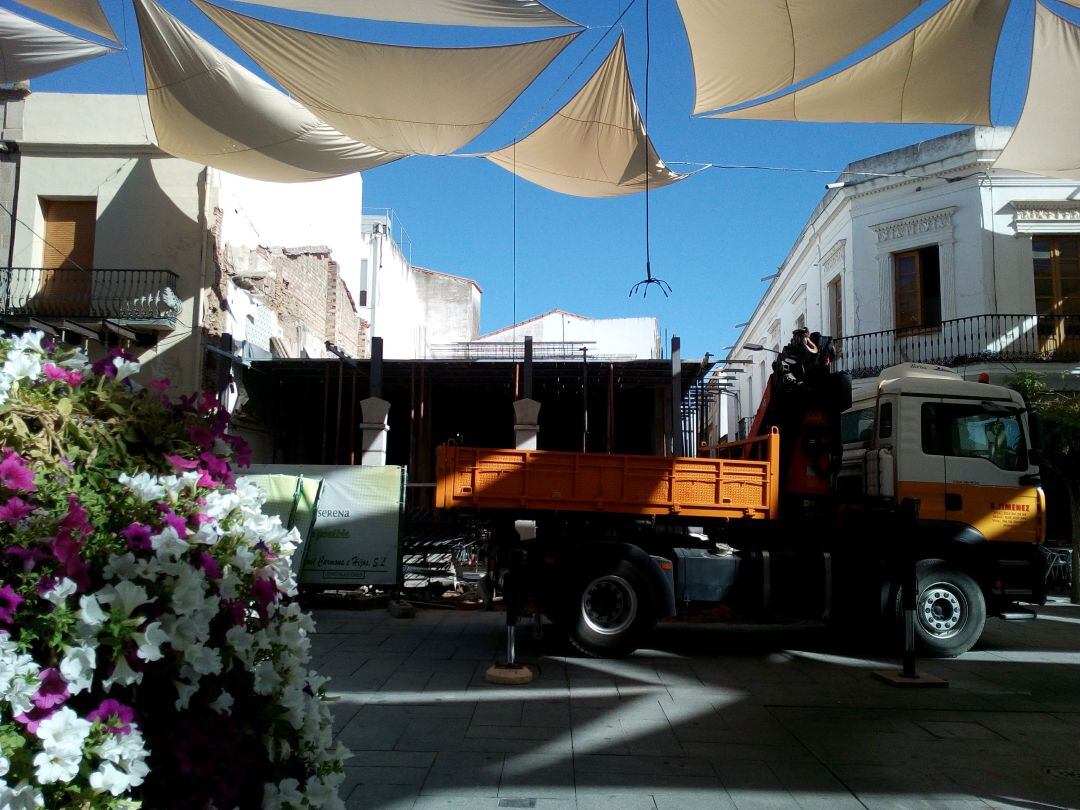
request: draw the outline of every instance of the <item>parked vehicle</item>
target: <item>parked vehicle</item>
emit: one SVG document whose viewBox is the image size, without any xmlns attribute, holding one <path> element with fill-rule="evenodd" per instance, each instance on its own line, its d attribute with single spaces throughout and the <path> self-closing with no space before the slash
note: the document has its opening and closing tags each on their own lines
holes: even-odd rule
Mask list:
<svg viewBox="0 0 1080 810">
<path fill-rule="evenodd" d="M 706 458 L 669 458 L 445 446 L 439 450 L 436 506 L 491 524 L 503 565 L 516 550 L 524 555 L 523 575 L 509 585 L 561 628 L 576 647 L 591 655 L 625 655 L 641 644 L 659 619 L 723 604 L 730 614 L 775 620 L 821 618 L 870 639 L 897 622 L 902 584 L 917 570 L 917 640 L 924 653 L 954 657 L 977 643 L 988 615 L 1017 619 L 1034 617 L 1030 606 L 1044 602 L 1046 559 L 1042 552 L 1045 506 L 1031 444 L 1032 417 L 1018 392 L 985 383 L 968 382 L 946 368 L 910 363 L 886 369 L 874 384 L 853 396 L 849 377 L 832 372 L 832 340 L 800 331 L 779 356 L 749 438 L 708 449 Z M 535 520 L 535 531 L 524 541 L 514 525 Z"/>
</svg>

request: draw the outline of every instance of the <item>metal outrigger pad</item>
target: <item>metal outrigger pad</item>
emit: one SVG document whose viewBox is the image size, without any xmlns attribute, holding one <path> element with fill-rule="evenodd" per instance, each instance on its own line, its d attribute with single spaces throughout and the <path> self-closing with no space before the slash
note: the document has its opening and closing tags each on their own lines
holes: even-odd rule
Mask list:
<svg viewBox="0 0 1080 810">
<path fill-rule="evenodd" d="M 672 290 L 671 285 L 662 279 L 654 278 L 651 272 L 651 265 L 648 261 L 646 265 L 647 274 L 647 278 L 634 285 L 631 289 L 628 297 L 633 297 L 639 289 L 643 289 L 643 299 L 647 298 L 648 286 L 654 284 L 658 287 L 665 297 L 669 297 Z"/>
</svg>

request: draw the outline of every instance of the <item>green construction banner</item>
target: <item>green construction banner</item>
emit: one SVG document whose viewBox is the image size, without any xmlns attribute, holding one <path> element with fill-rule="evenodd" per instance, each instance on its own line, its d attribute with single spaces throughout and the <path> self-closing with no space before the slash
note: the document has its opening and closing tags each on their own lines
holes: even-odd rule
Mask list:
<svg viewBox="0 0 1080 810">
<path fill-rule="evenodd" d="M 329 587 L 353 587 L 363 585 L 394 585 L 400 583 L 400 529 L 405 487 L 405 469 L 398 466 L 254 465 L 248 470 L 254 478 L 289 476 L 300 481 L 300 496 L 291 521 L 303 534 L 305 511 L 309 522 L 314 495 L 305 489 L 303 482 L 321 482 L 317 505 L 306 544 L 296 552 L 304 562 L 298 576 L 301 584 Z"/>
</svg>

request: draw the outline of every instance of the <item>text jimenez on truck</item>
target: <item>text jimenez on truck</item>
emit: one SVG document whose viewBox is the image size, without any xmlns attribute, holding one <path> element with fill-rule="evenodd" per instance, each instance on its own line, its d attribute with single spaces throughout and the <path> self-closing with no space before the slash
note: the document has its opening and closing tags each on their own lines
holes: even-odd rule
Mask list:
<svg viewBox="0 0 1080 810">
<path fill-rule="evenodd" d="M 494 577 L 520 605 L 529 601 L 588 655 L 626 655 L 643 641 L 659 619 L 723 605 L 722 615 L 774 620 L 825 619 L 870 639 L 897 626 L 903 585 L 917 575 L 916 639 L 924 654 L 951 656 L 968 651 L 980 638 L 987 615 L 1029 619 L 1032 611 L 1017 604 L 1041 604 L 1045 598 L 1045 502 L 1032 452 L 1032 418 L 1016 390 L 965 380 L 946 368 L 910 363 L 891 367 L 853 396 L 850 376 L 833 372 L 833 339 L 799 329 L 779 356 L 747 439 L 709 448 L 707 458 L 672 458 L 445 446 L 438 449 L 436 507 L 485 525 L 494 539 Z M 510 583 L 504 573 L 515 553 L 522 572 Z M 534 521 L 535 531 L 517 532 L 521 521 Z"/>
</svg>

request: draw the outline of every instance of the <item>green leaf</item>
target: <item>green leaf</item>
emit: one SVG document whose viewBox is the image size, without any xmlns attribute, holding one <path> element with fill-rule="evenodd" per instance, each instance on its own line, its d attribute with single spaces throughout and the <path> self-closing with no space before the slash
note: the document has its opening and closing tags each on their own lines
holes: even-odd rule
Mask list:
<svg viewBox="0 0 1080 810">
<path fill-rule="evenodd" d="M 65 397 L 60 399 L 57 404 L 57 410 L 65 419 L 70 417 L 72 410 L 72 402 L 70 398 Z"/>
</svg>

